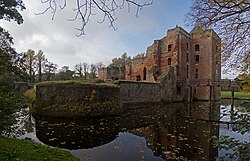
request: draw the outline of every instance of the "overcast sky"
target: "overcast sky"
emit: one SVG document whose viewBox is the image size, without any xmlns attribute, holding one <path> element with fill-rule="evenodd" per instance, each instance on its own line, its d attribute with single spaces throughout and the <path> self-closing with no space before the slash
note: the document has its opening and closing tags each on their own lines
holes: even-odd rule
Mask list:
<svg viewBox="0 0 250 161">
<path fill-rule="evenodd" d="M 14 46 L 18 52 L 24 52 L 31 48 L 36 51 L 42 50 L 49 61 L 57 64 L 61 67 L 66 65 L 73 69 L 74 65 L 81 62 L 93 63 L 102 62 L 107 65 L 111 62 L 112 58 L 118 57 L 125 53 L 132 57 L 140 53 L 146 52 L 146 48 L 153 43 L 154 39 L 159 39 L 165 36 L 167 29 L 174 28 L 177 24 L 189 32 L 191 28 L 186 27 L 184 21 L 185 15 L 188 11 L 191 4 L 191 0 L 154 0 L 152 5 L 146 7 L 140 10 L 138 19 L 135 15 L 136 11 L 132 9 L 130 12 L 125 8 L 116 12 L 117 19 L 114 24 L 118 29 L 115 31 L 109 27 L 107 22 L 101 24 L 96 21 L 101 21 L 101 15 L 97 14 L 91 18 L 91 20 L 87 25 L 85 31 L 86 35 L 79 37 L 76 36 L 79 32 L 74 28 L 79 26 L 79 22 L 72 22 L 67 20 L 70 19 L 74 16 L 73 8 L 69 3 L 65 10 L 57 12 L 54 20 L 52 20 L 50 11 L 42 15 L 37 15 L 35 14 L 43 11 L 46 6 L 42 5 L 40 0 L 23 0 L 27 9 L 21 12 L 24 19 L 24 24 L 18 25 L 14 22 L 0 21 L 0 25 L 9 31 L 14 38 Z M 75 0 L 71 0 L 70 2 L 75 2 Z"/>
</svg>

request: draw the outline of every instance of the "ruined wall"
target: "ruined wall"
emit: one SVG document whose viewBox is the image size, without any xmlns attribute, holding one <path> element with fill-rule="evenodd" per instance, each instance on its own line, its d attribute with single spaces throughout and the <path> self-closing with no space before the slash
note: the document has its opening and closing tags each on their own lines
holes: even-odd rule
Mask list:
<svg viewBox="0 0 250 161">
<path fill-rule="evenodd" d="M 36 86 L 36 98 L 35 107 L 31 110 L 33 110 L 33 114 L 38 115 L 50 116 L 57 117 L 82 117 L 105 116 L 118 114 L 122 112 L 122 104 L 120 94 L 120 88 L 114 85 L 92 84 L 70 83 L 52 82 L 50 83 L 46 83 L 40 84 Z"/>
<path fill-rule="evenodd" d="M 106 80 L 108 76 L 107 75 L 107 68 L 99 68 L 98 71 L 98 79 L 101 80 Z"/>
<path fill-rule="evenodd" d="M 127 62 L 126 67 L 126 80 L 130 80 L 137 81 L 145 80 L 144 77 L 145 73 L 144 72 L 145 61 L 145 57 L 140 57 L 142 58 L 136 58 L 128 61 L 130 62 Z"/>
<path fill-rule="evenodd" d="M 177 92 L 177 81 L 176 72 L 174 68 L 175 67 L 169 67 L 168 71 L 166 73 L 162 78 L 160 82 L 161 92 L 161 99 L 164 101 L 170 102 L 183 101 L 184 98 L 182 97 L 184 96 L 183 93 L 179 92 Z"/>
<path fill-rule="evenodd" d="M 115 67 L 111 66 L 113 67 L 100 68 L 98 71 L 98 79 L 101 80 L 105 80 L 103 81 L 110 80 L 114 80 L 125 79 L 124 73 L 126 72 L 124 71 L 125 69 L 117 67 Z"/>
<path fill-rule="evenodd" d="M 145 62 L 145 67 L 147 71 L 146 74 L 147 74 L 146 76 L 146 80 L 151 82 L 155 82 L 155 75 L 158 73 L 159 67 L 157 64 L 157 62 L 155 62 L 155 59 L 156 55 L 155 57 L 156 52 L 155 51 L 157 47 L 157 41 L 153 41 L 155 42 L 150 46 L 147 48 Z"/>
<path fill-rule="evenodd" d="M 180 95 L 183 97 L 192 99 L 193 98 L 200 100 L 219 100 L 221 91 L 220 81 L 221 77 L 221 41 L 218 35 L 212 30 L 203 30 L 201 27 L 197 26 L 189 33 L 177 25 L 176 27 L 167 31 L 167 35 L 161 39 L 157 40 L 154 40 L 153 44 L 147 48 L 146 55 L 143 59 L 133 59 L 126 63 L 126 80 L 130 80 L 154 82 L 160 82 L 164 80 L 170 68 L 174 68 L 175 74 L 174 82 L 166 88 L 164 87 L 165 91 L 161 91 L 163 96 L 166 93 L 170 93 L 166 90 L 172 89 L 174 100 Z M 168 99 L 173 96 L 167 95 Z"/>
<path fill-rule="evenodd" d="M 160 85 L 159 83 L 146 82 L 128 81 L 120 81 L 116 83 L 119 85 L 121 94 L 121 98 L 123 103 L 127 103 L 152 102 L 160 102 L 161 98 Z"/>
<path fill-rule="evenodd" d="M 170 67 L 169 69 L 161 80 L 161 81 L 156 83 L 152 82 L 148 82 L 128 81 L 121 81 L 117 82 L 120 88 L 121 94 L 121 98 L 123 103 L 137 103 L 142 102 L 140 103 L 151 102 L 155 102 L 166 101 L 170 102 L 183 101 L 183 97 L 181 94 L 177 94 L 176 87 L 176 75 L 173 67 Z"/>
</svg>

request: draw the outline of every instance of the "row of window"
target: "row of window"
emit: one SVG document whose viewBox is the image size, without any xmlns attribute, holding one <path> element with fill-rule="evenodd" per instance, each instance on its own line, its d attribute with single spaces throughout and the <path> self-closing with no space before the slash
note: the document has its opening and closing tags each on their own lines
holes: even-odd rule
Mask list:
<svg viewBox="0 0 250 161">
<path fill-rule="evenodd" d="M 199 73 L 197 68 L 196 67 L 195 74 L 195 79 L 198 79 L 199 77 Z M 189 66 L 187 65 L 186 73 L 187 71 L 186 75 L 188 79 L 189 77 Z"/>
<path fill-rule="evenodd" d="M 197 44 L 195 46 L 195 51 L 200 51 L 200 46 L 201 45 Z M 172 49 L 173 44 L 169 44 L 168 47 L 168 52 L 173 50 Z M 186 48 L 187 46 L 187 50 L 189 50 L 189 45 L 188 42 Z"/>
<path fill-rule="evenodd" d="M 199 55 L 195 55 L 195 64 L 199 64 L 200 60 L 200 59 Z M 168 58 L 168 65 L 171 65 L 171 58 Z M 187 62 L 189 62 L 188 54 L 187 52 L 186 61 Z"/>
</svg>

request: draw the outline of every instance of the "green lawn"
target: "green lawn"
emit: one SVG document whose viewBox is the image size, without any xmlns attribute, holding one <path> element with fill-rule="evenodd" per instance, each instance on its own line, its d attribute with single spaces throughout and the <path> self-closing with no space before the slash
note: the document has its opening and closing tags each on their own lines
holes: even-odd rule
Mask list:
<svg viewBox="0 0 250 161">
<path fill-rule="evenodd" d="M 234 98 L 243 99 L 250 99 L 250 92 L 246 93 L 240 92 L 234 92 Z M 221 97 L 224 98 L 231 98 L 231 92 L 229 91 L 222 91 L 221 93 Z"/>
<path fill-rule="evenodd" d="M 3 161 L 11 161 L 9 160 L 18 161 L 44 161 L 48 160 L 49 161 L 77 161 L 80 159 L 77 159 L 68 152 L 69 151 L 62 150 L 58 148 L 54 148 L 29 141 L 24 140 L 12 139 L 8 138 L 0 137 L 0 160 Z"/>
</svg>

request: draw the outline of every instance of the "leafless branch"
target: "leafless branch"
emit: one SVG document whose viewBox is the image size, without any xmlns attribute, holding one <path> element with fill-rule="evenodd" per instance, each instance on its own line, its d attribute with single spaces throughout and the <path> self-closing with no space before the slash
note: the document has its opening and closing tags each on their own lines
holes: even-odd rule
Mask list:
<svg viewBox="0 0 250 161">
<path fill-rule="evenodd" d="M 224 1 L 220 0 L 193 0 L 193 4 L 190 11 L 187 15 L 186 20 L 187 24 L 191 26 L 199 25 L 205 28 L 211 28 L 215 29 L 221 38 L 223 43 L 222 49 L 222 56 L 223 64 L 226 70 L 224 72 L 234 69 L 244 72 L 250 69 L 249 67 L 250 61 L 249 57 L 250 53 L 250 0 L 236 0 L 238 1 L 228 0 Z"/>
<path fill-rule="evenodd" d="M 116 10 L 123 9 L 126 5 L 129 13 L 131 7 L 135 7 L 136 8 L 136 12 L 135 14 L 137 18 L 139 13 L 139 11 L 144 8 L 143 7 L 151 5 L 153 2 L 153 0 L 145 0 L 145 2 L 138 2 L 138 0 L 75 0 L 76 3 L 74 8 L 73 11 L 75 14 L 73 18 L 69 19 L 71 21 L 78 21 L 82 22 L 80 26 L 75 29 L 79 31 L 79 34 L 76 36 L 81 36 L 85 34 L 85 28 L 92 16 L 96 15 L 97 14 L 93 12 L 95 8 L 95 11 L 102 14 L 103 16 L 101 20 L 97 23 L 102 23 L 106 21 L 110 22 L 109 23 L 109 27 L 113 28 L 114 30 L 118 29 L 115 26 L 114 22 L 115 22 L 117 18 L 115 14 Z M 50 10 L 52 14 L 52 21 L 55 17 L 55 15 L 57 11 L 58 6 L 60 10 L 64 10 L 68 4 L 66 0 L 41 0 L 41 3 L 46 6 L 44 10 L 41 12 L 36 14 L 39 15 L 44 14 Z"/>
</svg>

